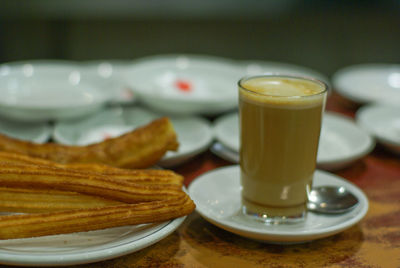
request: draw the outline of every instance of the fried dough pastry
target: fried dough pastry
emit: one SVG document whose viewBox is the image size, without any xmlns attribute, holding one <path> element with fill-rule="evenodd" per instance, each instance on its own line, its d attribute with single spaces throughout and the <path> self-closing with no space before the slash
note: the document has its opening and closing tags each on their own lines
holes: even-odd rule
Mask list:
<svg viewBox="0 0 400 268">
<path fill-rule="evenodd" d="M 140 184 L 129 181 L 117 180 L 94 174 L 82 173 L 58 168 L 34 165 L 20 164 L 0 163 L 0 187 L 19 188 L 44 189 L 68 191 L 101 197 L 107 199 L 119 201 L 127 203 L 134 203 L 161 200 L 168 198 L 181 196 L 185 193 L 175 185 L 148 185 Z"/>
<path fill-rule="evenodd" d="M 52 143 L 40 144 L 19 140 L 0 134 L 0 151 L 4 151 L 18 153 L 49 160 L 60 163 L 98 163 L 105 164 L 117 167 L 130 168 L 146 168 L 154 165 L 168 150 L 176 150 L 178 147 L 177 137 L 171 122 L 168 118 L 163 117 L 123 135 L 118 137 L 109 139 L 102 142 L 84 146 L 71 146 Z"/>
<path fill-rule="evenodd" d="M 172 219 L 186 215 L 190 213 L 194 210 L 195 206 L 193 202 L 186 194 L 180 197 L 157 201 L 134 204 L 129 204 L 88 209 L 74 210 L 57 212 L 33 214 L 10 215 L 0 216 L 0 239 L 10 239 L 52 235 L 103 229 L 113 227 L 128 225 L 160 222 Z"/>
<path fill-rule="evenodd" d="M 120 202 L 106 199 L 95 196 L 85 195 L 74 192 L 51 190 L 34 189 L 12 188 L 0 187 L 0 212 L 36 213 L 50 212 L 53 211 L 62 211 L 78 209 L 101 207 L 118 205 L 123 204 Z"/>
<path fill-rule="evenodd" d="M 113 167 L 101 164 L 92 163 L 82 164 L 77 163 L 65 164 L 61 164 L 51 161 L 43 159 L 32 157 L 25 155 L 7 152 L 0 152 L 0 163 L 11 164 L 26 165 L 27 170 L 32 165 L 41 166 L 49 168 L 60 169 L 64 169 L 70 172 L 75 172 L 99 176 L 105 176 L 110 179 L 126 181 L 148 185 L 174 185 L 179 188 L 181 188 L 183 184 L 183 177 L 180 175 L 170 170 L 142 169 L 125 169 Z"/>
</svg>

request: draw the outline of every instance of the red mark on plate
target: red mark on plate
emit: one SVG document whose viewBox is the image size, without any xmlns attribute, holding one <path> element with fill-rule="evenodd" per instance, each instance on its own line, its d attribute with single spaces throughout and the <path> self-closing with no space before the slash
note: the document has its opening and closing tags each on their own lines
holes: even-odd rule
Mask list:
<svg viewBox="0 0 400 268">
<path fill-rule="evenodd" d="M 102 137 L 103 135 L 103 140 L 106 140 L 112 138 L 112 135 L 108 133 L 103 133 Z"/>
<path fill-rule="evenodd" d="M 131 100 L 134 96 L 134 94 L 130 89 L 126 88 L 122 91 L 122 95 L 123 99 L 127 100 Z"/>
<path fill-rule="evenodd" d="M 181 80 L 176 80 L 175 83 L 175 87 L 180 90 L 184 92 L 188 92 L 192 91 L 193 87 L 191 83 L 189 81 Z"/>
</svg>

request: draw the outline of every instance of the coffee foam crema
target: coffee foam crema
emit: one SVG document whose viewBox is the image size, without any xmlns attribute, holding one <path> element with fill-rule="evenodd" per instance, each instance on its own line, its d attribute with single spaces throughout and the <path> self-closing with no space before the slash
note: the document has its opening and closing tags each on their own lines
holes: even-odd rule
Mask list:
<svg viewBox="0 0 400 268">
<path fill-rule="evenodd" d="M 246 99 L 248 101 L 256 102 L 260 105 L 286 105 L 295 107 L 296 106 L 311 106 L 320 104 L 325 94 L 320 94 L 326 90 L 325 85 L 316 81 L 298 78 L 268 77 L 256 77 L 243 80 L 240 83 L 241 97 Z"/>
</svg>

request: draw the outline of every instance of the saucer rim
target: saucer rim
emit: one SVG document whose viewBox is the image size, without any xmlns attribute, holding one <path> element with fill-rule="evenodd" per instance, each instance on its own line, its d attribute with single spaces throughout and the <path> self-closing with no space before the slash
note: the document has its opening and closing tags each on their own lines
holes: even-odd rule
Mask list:
<svg viewBox="0 0 400 268">
<path fill-rule="evenodd" d="M 350 190 L 359 198 L 359 204 L 355 209 L 360 210 L 353 217 L 335 226 L 325 227 L 320 230 L 309 230 L 296 233 L 289 231 L 284 231 L 274 230 L 270 232 L 263 230 L 257 231 L 253 228 L 250 228 L 246 226 L 230 225 L 226 225 L 227 220 L 219 220 L 209 216 L 205 211 L 201 211 L 200 205 L 196 207 L 196 212 L 200 214 L 205 219 L 211 223 L 225 230 L 236 234 L 242 236 L 264 242 L 290 242 L 290 243 L 294 242 L 299 243 L 311 241 L 337 234 L 353 226 L 363 219 L 368 211 L 369 207 L 369 202 L 367 197 L 359 187 L 347 180 L 337 175 L 321 170 L 316 170 L 316 174 L 321 174 L 325 176 L 329 176 L 339 182 L 349 185 Z M 214 169 L 201 175 L 190 184 L 188 188 L 189 195 L 191 194 L 191 190 L 197 182 L 213 173 L 220 171 L 232 169 L 240 169 L 240 165 L 231 165 Z M 329 215 L 330 217 L 334 217 L 335 215 Z M 347 213 L 355 212 L 353 210 Z M 322 215 L 321 217 L 328 216 L 326 215 Z M 194 202 L 197 201 L 193 198 Z"/>
</svg>

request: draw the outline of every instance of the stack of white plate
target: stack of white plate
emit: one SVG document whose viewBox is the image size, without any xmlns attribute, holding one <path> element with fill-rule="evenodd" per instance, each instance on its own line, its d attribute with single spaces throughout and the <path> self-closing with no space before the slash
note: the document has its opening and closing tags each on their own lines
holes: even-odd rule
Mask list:
<svg viewBox="0 0 400 268">
<path fill-rule="evenodd" d="M 326 77 L 320 73 L 308 68 L 291 64 L 262 61 L 236 61 L 220 57 L 200 55 L 160 55 L 138 59 L 134 61 L 103 60 L 80 62 L 53 60 L 41 60 L 9 63 L 0 66 L 0 88 L 3 96 L 0 101 L 0 116 L 20 122 L 19 130 L 31 123 L 41 124 L 50 120 L 55 121 L 54 141 L 65 144 L 85 145 L 123 134 L 158 117 L 166 115 L 171 116 L 181 144 L 179 151 L 174 153 L 170 152 L 162 159 L 161 164 L 167 166 L 179 164 L 207 149 L 211 142 L 212 138 L 209 122 L 194 115 L 210 115 L 214 116 L 237 109 L 238 98 L 237 81 L 244 76 L 266 73 L 277 73 L 313 77 L 329 83 Z M 117 104 L 135 104 L 130 108 L 106 107 L 108 103 Z M 136 98 L 152 110 L 144 110 L 137 106 Z M 14 133 L 15 137 L 36 141 L 33 137 L 23 137 Z M 27 134 L 38 130 L 28 131 L 24 130 Z"/>
</svg>

